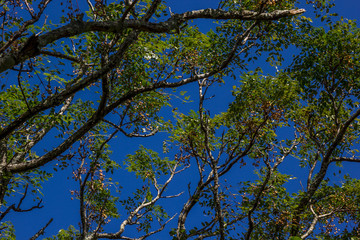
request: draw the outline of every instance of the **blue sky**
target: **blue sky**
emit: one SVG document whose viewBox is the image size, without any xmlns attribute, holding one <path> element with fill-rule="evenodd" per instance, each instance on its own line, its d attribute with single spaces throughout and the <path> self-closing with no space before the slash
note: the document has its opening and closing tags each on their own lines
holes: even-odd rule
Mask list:
<svg viewBox="0 0 360 240">
<path fill-rule="evenodd" d="M 16 232 L 18 239 L 27 239 L 31 236 L 36 233 L 38 229 L 45 225 L 50 218 L 54 218 L 53 222 L 46 230 L 45 236 L 51 236 L 57 233 L 59 229 L 66 228 L 70 225 L 77 227 L 79 220 L 78 200 L 70 200 L 69 186 L 72 185 L 71 180 L 66 179 L 69 175 L 70 171 L 66 170 L 67 171 L 55 173 L 53 179 L 44 184 L 44 188 L 42 191 L 44 194 L 44 208 L 27 213 L 13 213 L 9 214 L 8 218 L 12 219 L 15 226 Z M 219 1 L 215 0 L 169 0 L 168 4 L 171 8 L 172 12 L 178 13 L 189 10 L 213 7 L 217 7 Z M 139 139 L 131 139 L 120 137 L 112 141 L 115 152 L 112 157 L 122 162 L 126 154 L 131 153 L 138 149 Z M 349 19 L 359 19 L 360 5 L 360 1 L 352 0 L 337 0 L 334 11 L 339 13 L 339 15 Z M 221 88 L 221 92 L 217 92 L 216 101 L 212 100 L 210 109 L 213 114 L 226 109 L 229 103 L 232 99 L 230 93 L 233 83 L 229 83 Z M 162 136 L 161 135 L 151 138 L 145 139 L 141 139 L 141 144 L 155 150 L 161 151 L 162 143 Z M 125 183 L 134 182 L 134 186 L 139 186 L 133 175 L 122 171 L 119 179 Z M 47 13 L 55 24 L 59 20 L 54 18 L 60 14 L 56 6 L 50 4 Z M 344 164 L 344 172 L 348 172 L 359 177 L 359 170 L 356 165 Z M 169 211 L 174 214 L 181 206 L 181 198 L 171 203 L 178 207 Z M 189 172 L 179 176 L 180 181 L 175 182 L 174 184 L 182 184 L 182 181 L 188 179 Z M 208 22 L 203 20 L 200 25 L 201 29 L 207 29 Z M 115 232 L 117 230 L 119 222 L 113 221 L 111 226 Z M 167 239 L 161 237 L 162 235 L 157 235 L 149 239 Z M 194 88 L 197 93 L 197 87 L 194 85 L 187 87 L 189 91 Z M 239 174 L 234 171 L 230 173 L 230 177 L 235 177 Z M 290 165 L 285 168 L 289 173 L 293 172 Z M 195 211 L 192 216 L 196 219 L 196 214 L 202 214 Z M 32 202 L 27 201 L 25 205 L 31 206 Z M 304 15 L 311 15 L 311 10 Z M 52 170 L 52 162 L 48 167 Z M 84 2 L 86 0 L 77 0 Z M 194 99 L 198 96 L 195 94 Z M 191 105 L 196 107 L 196 104 Z M 165 236 L 168 236 L 166 231 Z"/>
</svg>

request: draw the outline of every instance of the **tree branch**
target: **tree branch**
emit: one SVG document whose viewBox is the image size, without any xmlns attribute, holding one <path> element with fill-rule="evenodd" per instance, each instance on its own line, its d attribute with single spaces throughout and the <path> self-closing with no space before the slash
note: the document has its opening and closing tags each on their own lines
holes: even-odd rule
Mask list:
<svg viewBox="0 0 360 240">
<path fill-rule="evenodd" d="M 149 201 L 145 198 L 144 199 L 142 203 L 133 211 L 131 212 L 127 218 L 121 223 L 119 231 L 115 233 L 101 233 L 95 234 L 97 238 L 121 239 L 127 239 L 121 236 L 125 230 L 125 227 L 132 222 L 134 217 L 138 215 L 141 210 L 147 207 L 155 204 L 158 200 L 162 198 L 162 195 L 170 182 L 171 182 L 173 178 L 177 172 L 176 169 L 178 165 L 176 163 L 175 165 L 170 171 L 171 173 L 169 177 L 164 184 L 163 184 L 161 188 L 154 186 L 157 190 L 157 194 L 153 199 Z M 168 222 L 174 218 L 174 216 L 171 218 L 164 224 L 160 228 L 145 235 L 137 239 L 141 240 L 162 230 Z"/>
<path fill-rule="evenodd" d="M 356 157 L 337 157 L 332 159 L 331 158 L 330 162 L 353 162 L 360 163 L 360 158 Z"/>
<path fill-rule="evenodd" d="M 293 225 L 291 231 L 291 236 L 296 236 L 299 231 L 299 225 L 300 215 L 308 205 L 311 199 L 319 187 L 327 172 L 328 167 L 331 162 L 331 156 L 336 148 L 341 142 L 348 128 L 354 120 L 355 121 L 360 115 L 360 108 L 356 112 L 351 115 L 349 119 L 345 121 L 339 129 L 333 141 L 322 160 L 322 163 L 319 171 L 309 185 L 308 189 L 305 195 L 300 199 L 299 204 L 296 209 L 294 213 L 293 221 Z"/>
<path fill-rule="evenodd" d="M 118 130 L 126 136 L 129 137 L 140 137 L 144 138 L 149 137 L 154 135 L 158 132 L 158 128 L 153 129 L 150 133 L 144 134 L 128 133 L 119 126 L 113 123 L 112 122 L 105 119 L 103 121 L 109 124 Z"/>
<path fill-rule="evenodd" d="M 240 11 L 226 11 L 219 9 L 204 9 L 191 11 L 180 14 L 174 14 L 166 21 L 158 23 L 153 23 L 141 20 L 135 20 L 131 19 L 123 20 L 99 22 L 94 22 L 74 21 L 62 27 L 53 30 L 39 36 L 33 36 L 29 38 L 20 50 L 14 53 L 9 53 L 0 58 L 0 73 L 1 73 L 28 59 L 36 56 L 40 54 L 42 49 L 49 44 L 63 38 L 66 38 L 82 34 L 88 32 L 103 32 L 122 33 L 124 29 L 133 29 L 138 31 L 154 33 L 170 33 L 173 31 L 178 29 L 181 25 L 190 20 L 204 18 L 208 19 L 225 20 L 233 19 L 240 20 L 247 20 L 268 21 L 277 20 L 281 18 L 293 16 L 304 13 L 304 9 L 281 10 L 265 13 L 260 13 L 253 11 L 244 10 Z"/>
<path fill-rule="evenodd" d="M 53 218 L 51 218 L 44 227 L 39 230 L 34 236 L 30 238 L 30 240 L 34 240 L 38 238 L 40 236 L 44 234 L 45 230 L 50 224 L 53 220 Z"/>
<path fill-rule="evenodd" d="M 118 50 L 110 59 L 108 64 L 103 68 L 99 70 L 79 81 L 77 81 L 72 85 L 71 85 L 61 92 L 52 95 L 46 99 L 41 103 L 37 105 L 32 107 L 31 111 L 27 111 L 20 116 L 0 131 L 0 140 L 6 137 L 10 134 L 17 128 L 32 117 L 41 112 L 48 109 L 59 105 L 69 97 L 79 91 L 86 87 L 95 82 L 104 75 L 108 73 L 112 69 L 118 65 L 126 51 L 135 40 L 137 39 L 138 33 L 132 32 L 121 45 Z"/>
<path fill-rule="evenodd" d="M 73 94 L 94 82 L 100 77 L 104 75 L 120 61 L 127 48 L 136 40 L 138 33 L 134 33 L 129 35 L 127 39 L 122 44 L 120 48 L 113 58 L 109 61 L 109 65 L 82 80 L 77 82 L 62 92 L 54 95 L 45 100 L 43 103 L 33 107 L 31 112 L 28 111 L 6 127 L 0 132 L 0 140 L 8 135 L 24 122 L 33 116 L 38 113 L 51 107 L 56 106 L 62 102 L 68 95 Z M 157 82 L 149 86 L 136 88 L 125 94 L 116 101 L 106 107 L 103 113 L 105 115 L 109 113 L 120 105 L 140 94 L 163 88 L 174 88 L 202 79 L 210 77 L 218 73 L 226 67 L 234 56 L 237 49 L 240 44 L 245 44 L 250 33 L 252 32 L 249 29 L 255 28 L 256 22 L 252 26 L 239 37 L 237 38 L 237 42 L 224 61 L 219 65 L 221 66 L 207 73 L 194 75 L 188 78 L 175 82 L 170 83 L 165 80 Z M 93 127 L 103 119 L 95 114 L 77 131 L 56 148 L 39 158 L 26 162 L 8 166 L 8 169 L 13 172 L 21 172 L 41 166 L 52 160 L 67 149 Z"/>
<path fill-rule="evenodd" d="M 328 216 L 331 216 L 334 212 L 335 211 L 331 211 L 330 213 L 320 215 L 316 214 L 314 210 L 313 211 L 313 207 L 314 206 L 310 205 L 310 209 L 313 214 L 314 214 L 314 218 L 310 226 L 306 232 L 306 233 L 301 236 L 301 239 L 305 239 L 313 232 L 316 225 L 319 219 L 324 218 Z"/>
<path fill-rule="evenodd" d="M 53 51 L 40 50 L 40 54 L 51 56 L 64 59 L 79 63 L 81 62 L 81 60 L 75 57 L 74 57 L 67 55 L 57 52 Z"/>
</svg>

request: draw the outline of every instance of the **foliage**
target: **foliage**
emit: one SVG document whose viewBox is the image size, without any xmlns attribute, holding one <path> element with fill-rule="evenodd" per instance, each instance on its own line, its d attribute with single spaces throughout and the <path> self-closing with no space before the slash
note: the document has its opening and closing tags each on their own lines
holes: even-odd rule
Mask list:
<svg viewBox="0 0 360 240">
<path fill-rule="evenodd" d="M 57 235 L 52 237 L 46 238 L 46 240 L 52 240 L 71 239 L 75 239 L 79 236 L 79 232 L 73 227 L 75 226 L 70 225 L 68 229 L 64 230 L 65 229 L 60 229 Z"/>
<path fill-rule="evenodd" d="M 0 73 L 2 79 L 0 99 L 0 237 L 14 240 L 21 227 L 11 222 L 25 212 L 41 212 L 48 196 L 41 193 L 45 180 L 55 184 L 53 176 L 67 175 L 71 200 L 78 203 L 79 223 L 60 230 L 49 239 L 146 239 L 160 235 L 175 239 L 357 239 L 360 234 L 360 181 L 341 171 L 343 163 L 359 164 L 359 82 L 360 32 L 355 21 L 337 18 L 330 8 L 335 4 L 325 0 L 306 1 L 258 0 L 221 0 L 217 9 L 207 8 L 174 14 L 165 1 L 158 0 L 90 1 L 10 0 L 1 2 Z M 30 239 L 51 235 L 52 218 Z M 196 24 L 205 17 L 212 29 L 206 32 Z M 231 98 L 228 108 L 216 109 L 215 104 Z M 298 6 L 314 11 L 314 19 Z M 233 86 L 231 95 L 222 90 L 229 85 Z M 128 149 L 131 145 L 140 146 L 133 153 Z M 50 7 L 61 10 L 51 16 Z M 275 67 L 276 72 L 267 72 L 268 66 Z M 295 174 L 289 174 L 291 168 L 296 168 Z M 152 139 L 150 145 L 144 138 Z"/>
</svg>

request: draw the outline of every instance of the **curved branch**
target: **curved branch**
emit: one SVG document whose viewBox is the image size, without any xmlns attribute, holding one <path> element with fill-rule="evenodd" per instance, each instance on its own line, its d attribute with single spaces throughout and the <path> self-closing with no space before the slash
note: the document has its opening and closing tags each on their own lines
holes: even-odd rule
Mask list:
<svg viewBox="0 0 360 240">
<path fill-rule="evenodd" d="M 132 29 L 144 32 L 157 33 L 170 33 L 178 29 L 181 25 L 190 20 L 203 18 L 210 19 L 218 19 L 227 20 L 231 19 L 242 20 L 251 20 L 266 21 L 277 20 L 281 18 L 293 16 L 304 13 L 305 9 L 278 10 L 266 13 L 260 13 L 253 11 L 244 10 L 240 11 L 226 11 L 219 9 L 204 9 L 191 11 L 180 14 L 174 14 L 167 20 L 163 22 L 157 23 L 148 22 L 143 20 L 133 20 L 133 19 L 99 22 L 85 22 L 81 20 L 71 22 L 64 26 L 53 30 L 39 36 L 34 35 L 30 37 L 19 51 L 6 54 L 4 57 L 0 58 L 0 73 L 1 73 L 28 59 L 39 55 L 44 47 L 60 39 L 74 36 L 89 32 L 103 32 L 122 33 L 124 29 Z"/>
</svg>

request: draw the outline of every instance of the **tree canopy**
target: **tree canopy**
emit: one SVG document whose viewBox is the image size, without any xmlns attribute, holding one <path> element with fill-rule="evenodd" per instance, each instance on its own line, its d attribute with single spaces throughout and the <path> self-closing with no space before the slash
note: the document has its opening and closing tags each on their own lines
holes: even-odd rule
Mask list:
<svg viewBox="0 0 360 240">
<path fill-rule="evenodd" d="M 1 78 L 0 109 L 0 237 L 14 240 L 19 233 L 30 239 L 143 239 L 227 239 L 360 239 L 360 180 L 348 173 L 346 166 L 359 165 L 360 32 L 355 21 L 340 17 L 331 10 L 335 3 L 325 0 L 303 1 L 271 0 L 218 0 L 215 7 L 180 11 L 171 7 L 171 1 L 153 0 L 94 1 L 0 0 L 0 74 Z M 56 224 L 56 214 L 47 210 L 51 218 L 35 221 L 37 213 L 45 210 L 50 198 L 43 186 L 67 190 L 59 193 L 72 201 L 77 211 L 68 209 L 59 201 L 51 200 L 72 218 L 66 226 Z M 14 222 L 27 213 L 37 224 L 35 232 L 25 232 Z M 66 183 L 57 181 L 61 176 L 67 177 Z M 51 232 L 53 224 L 58 230 Z"/>
</svg>

